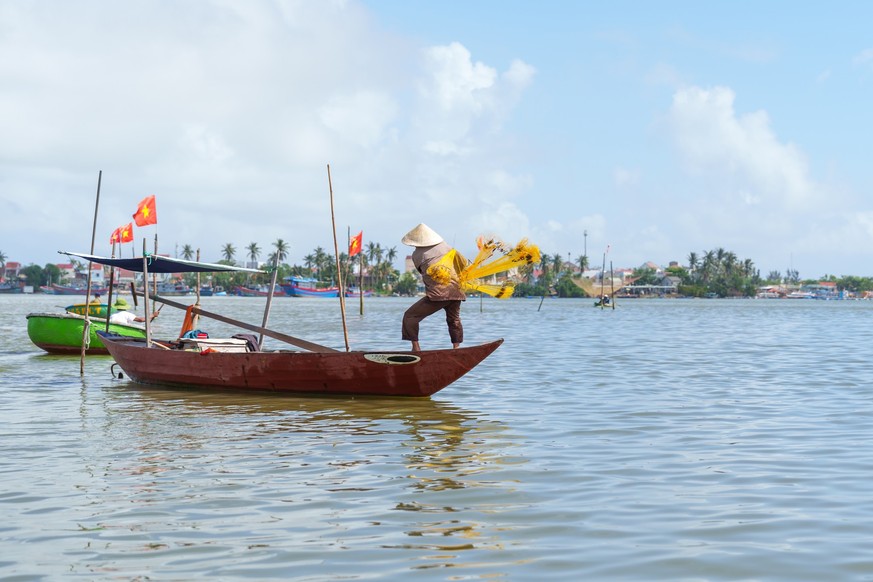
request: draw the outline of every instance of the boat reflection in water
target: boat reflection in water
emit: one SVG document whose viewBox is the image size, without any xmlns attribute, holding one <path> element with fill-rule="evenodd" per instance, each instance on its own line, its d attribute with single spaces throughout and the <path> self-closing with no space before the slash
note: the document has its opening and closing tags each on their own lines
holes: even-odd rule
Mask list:
<svg viewBox="0 0 873 582">
<path fill-rule="evenodd" d="M 122 380 L 106 400 L 105 442 L 118 443 L 118 456 L 100 469 L 110 496 L 140 504 L 141 509 L 124 510 L 124 520 L 134 519 L 139 511 L 146 513 L 155 528 L 165 527 L 171 538 L 178 535 L 178 523 L 184 523 L 204 539 L 234 537 L 242 544 L 256 541 L 272 553 L 306 547 L 310 553 L 319 549 L 352 549 L 356 552 L 330 552 L 329 565 L 359 560 L 361 552 L 375 559 L 387 549 L 403 550 L 393 556 L 409 568 L 454 566 L 473 559 L 462 551 L 474 549 L 497 549 L 514 528 L 493 515 L 519 507 L 514 492 L 518 483 L 506 477 L 508 469 L 496 451 L 506 450 L 506 428 L 486 415 L 430 399 L 305 397 L 228 393 L 208 393 L 145 387 Z"/>
</svg>

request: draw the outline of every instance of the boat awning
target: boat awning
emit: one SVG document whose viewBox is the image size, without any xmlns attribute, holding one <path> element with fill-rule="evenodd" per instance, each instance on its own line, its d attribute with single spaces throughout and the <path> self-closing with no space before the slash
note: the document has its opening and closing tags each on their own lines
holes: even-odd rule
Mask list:
<svg viewBox="0 0 873 582">
<path fill-rule="evenodd" d="M 156 255 L 148 255 L 147 268 L 149 273 L 185 273 L 208 272 L 242 272 L 266 274 L 266 271 L 221 264 L 199 262 L 167 257 Z M 57 251 L 61 254 L 79 258 L 91 262 L 123 269 L 134 272 L 143 272 L 143 258 L 110 258 L 81 253 Z"/>
</svg>

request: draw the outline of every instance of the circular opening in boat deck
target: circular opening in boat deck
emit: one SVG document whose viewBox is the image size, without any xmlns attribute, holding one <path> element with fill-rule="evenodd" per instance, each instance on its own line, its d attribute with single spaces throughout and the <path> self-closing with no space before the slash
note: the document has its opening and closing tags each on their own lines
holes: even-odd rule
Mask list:
<svg viewBox="0 0 873 582">
<path fill-rule="evenodd" d="M 417 356 L 405 354 L 364 354 L 364 358 L 375 363 L 399 365 L 412 364 L 419 362 L 421 358 Z"/>
</svg>

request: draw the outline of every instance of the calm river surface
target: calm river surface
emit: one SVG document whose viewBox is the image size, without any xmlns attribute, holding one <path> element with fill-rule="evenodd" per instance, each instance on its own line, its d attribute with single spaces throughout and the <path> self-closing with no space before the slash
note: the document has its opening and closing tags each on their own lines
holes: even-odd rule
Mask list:
<svg viewBox="0 0 873 582">
<path fill-rule="evenodd" d="M 0 295 L 0 580 L 410 580 L 873 580 L 873 302 L 824 302 L 808 300 L 626 300 L 614 310 L 593 309 L 592 300 L 468 300 L 462 312 L 468 344 L 503 337 L 507 342 L 470 374 L 429 399 L 354 399 L 206 393 L 144 387 L 110 375 L 111 357 L 88 357 L 82 376 L 78 357 L 46 356 L 27 340 L 25 315 L 30 312 L 55 311 L 81 297 Z M 344 346 L 339 304 L 328 299 L 276 298 L 269 327 L 339 349 Z M 412 299 L 369 298 L 361 317 L 357 298 L 347 303 L 349 338 L 352 348 L 406 348 L 399 338 L 400 316 Z M 202 300 L 204 308 L 257 324 L 263 320 L 263 299 L 211 296 Z M 422 325 L 423 348 L 448 346 L 444 322 L 437 314 Z M 156 323 L 158 337 L 177 333 L 183 313 L 166 307 Z M 199 327 L 216 336 L 231 329 L 205 319 Z"/>
</svg>

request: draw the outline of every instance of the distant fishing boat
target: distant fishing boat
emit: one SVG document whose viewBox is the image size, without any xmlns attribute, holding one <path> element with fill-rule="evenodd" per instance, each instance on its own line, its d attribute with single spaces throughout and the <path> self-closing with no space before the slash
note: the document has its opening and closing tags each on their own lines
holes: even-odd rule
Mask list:
<svg viewBox="0 0 873 582">
<path fill-rule="evenodd" d="M 252 287 L 236 286 L 234 290 L 236 295 L 250 297 L 267 297 L 269 294 L 269 286 L 263 285 L 264 286 Z M 284 296 L 286 293 L 284 289 L 277 285 L 274 291 L 274 295 Z"/>
<path fill-rule="evenodd" d="M 164 282 L 158 282 L 156 288 L 156 294 L 164 296 L 184 296 L 192 294 L 193 291 L 190 286 L 180 282 L 174 281 L 166 281 Z"/>
<path fill-rule="evenodd" d="M 200 288 L 200 295 L 204 297 L 209 296 L 226 296 L 227 293 L 222 286 L 202 285 Z"/>
<path fill-rule="evenodd" d="M 318 288 L 318 280 L 293 276 L 285 278 L 285 282 L 280 285 L 287 295 L 294 297 L 319 297 L 330 298 L 339 297 L 339 288 L 334 286 L 321 288 Z"/>
<path fill-rule="evenodd" d="M 353 288 L 355 289 L 349 289 L 345 292 L 345 296 L 351 298 L 360 298 L 362 293 L 359 289 Z M 363 297 L 372 297 L 372 290 L 363 290 Z"/>
<path fill-rule="evenodd" d="M 23 291 L 22 286 L 17 283 L 5 282 L 0 284 L 0 293 L 22 293 Z"/>
<path fill-rule="evenodd" d="M 54 291 L 54 294 L 59 295 L 86 295 L 88 291 L 85 286 L 67 286 L 53 283 L 51 286 Z M 91 294 L 99 294 L 103 295 L 108 293 L 108 288 L 103 288 L 91 287 Z"/>
</svg>

